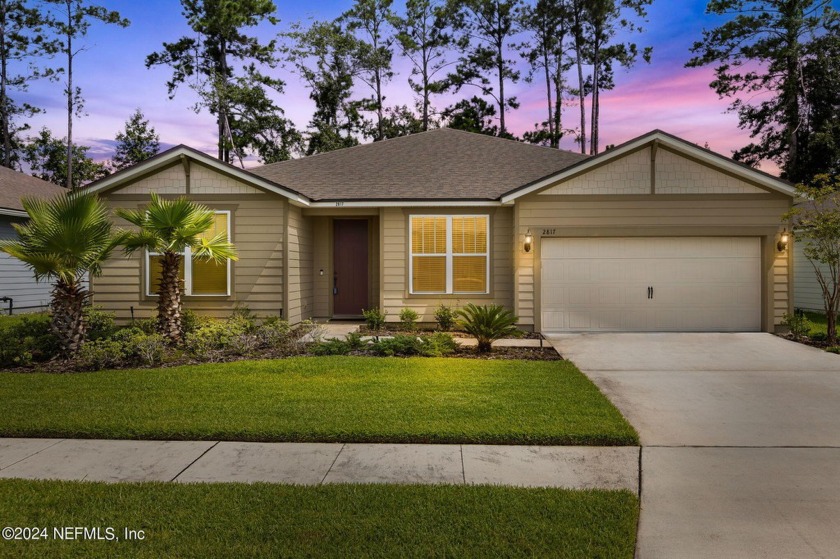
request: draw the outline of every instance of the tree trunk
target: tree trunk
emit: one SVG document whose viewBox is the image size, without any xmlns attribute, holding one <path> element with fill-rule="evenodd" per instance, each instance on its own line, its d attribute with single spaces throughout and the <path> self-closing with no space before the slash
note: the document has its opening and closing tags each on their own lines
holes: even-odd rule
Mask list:
<svg viewBox="0 0 840 559">
<path fill-rule="evenodd" d="M 58 280 L 53 288 L 50 307 L 51 311 L 51 328 L 59 343 L 63 355 L 71 357 L 78 352 L 85 340 L 87 329 L 83 314 L 84 304 L 89 294 L 82 286 L 75 282 L 69 283 L 63 280 Z"/>
<path fill-rule="evenodd" d="M 599 97 L 600 91 L 600 67 L 601 61 L 599 55 L 599 50 L 600 44 L 596 41 L 593 45 L 593 62 L 592 99 L 590 125 L 591 132 L 590 139 L 590 155 L 596 155 L 599 150 L 599 105 L 600 101 Z M 601 30 L 596 27 L 593 34 L 596 38 L 600 35 Z"/>
<path fill-rule="evenodd" d="M 836 312 L 828 312 L 826 316 L 827 328 L 827 332 L 826 341 L 829 346 L 837 345 L 837 339 L 836 320 L 837 316 Z"/>
<path fill-rule="evenodd" d="M 167 252 L 162 255 L 160 286 L 158 292 L 158 306 L 157 331 L 173 343 L 177 343 L 182 339 L 181 320 L 181 281 L 179 276 L 180 264 L 180 255 L 172 252 Z"/>
<path fill-rule="evenodd" d="M 499 83 L 499 97 L 500 119 L 500 130 L 499 135 L 503 138 L 506 134 L 506 128 L 505 119 L 506 105 L 504 87 L 504 70 L 503 45 L 500 41 L 497 45 L 497 60 Z"/>
<path fill-rule="evenodd" d="M 67 118 L 68 125 L 67 144 L 67 167 L 66 188 L 71 191 L 74 188 L 73 179 L 73 138 L 72 134 L 73 122 L 74 97 L 73 82 L 73 59 L 72 42 L 74 31 L 72 24 L 72 5 L 71 0 L 67 0 L 68 29 L 67 42 L 68 67 L 67 72 L 68 77 L 67 104 L 68 113 Z"/>
<path fill-rule="evenodd" d="M 548 121 L 550 146 L 556 148 L 557 146 L 555 141 L 556 135 L 554 126 L 553 105 L 552 98 L 551 75 L 549 64 L 549 57 L 546 45 L 544 45 L 543 52 L 543 58 L 545 74 L 548 115 Z"/>
<path fill-rule="evenodd" d="M 220 41 L 219 62 L 219 76 L 216 81 L 217 97 L 219 105 L 218 110 L 219 142 L 218 158 L 226 163 L 230 163 L 230 150 L 228 146 L 228 141 L 232 142 L 232 132 L 229 127 L 227 100 L 225 88 L 227 84 L 227 78 L 228 68 L 226 56 L 226 42 L 223 37 Z"/>
<path fill-rule="evenodd" d="M 2 116 L 2 127 L 4 151 L 3 165 L 8 168 L 12 168 L 11 161 L 11 150 L 10 127 L 9 105 L 7 97 L 7 63 L 6 30 L 5 26 L 8 15 L 7 12 L 7 0 L 0 0 L 0 105 L 0 109 Z"/>
<path fill-rule="evenodd" d="M 378 68 L 375 72 L 375 80 L 377 103 L 377 117 L 378 121 L 377 126 L 377 136 L 376 141 L 383 140 L 384 138 L 383 113 L 383 107 L 381 85 L 381 69 Z"/>
</svg>

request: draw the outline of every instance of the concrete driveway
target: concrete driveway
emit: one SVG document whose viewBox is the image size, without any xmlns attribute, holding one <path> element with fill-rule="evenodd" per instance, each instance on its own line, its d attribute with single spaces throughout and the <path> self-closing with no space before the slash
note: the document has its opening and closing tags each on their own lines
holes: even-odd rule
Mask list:
<svg viewBox="0 0 840 559">
<path fill-rule="evenodd" d="M 836 525 L 840 514 L 840 357 L 766 334 L 584 334 L 548 336 L 557 349 L 581 368 L 616 405 L 640 433 L 642 443 L 641 476 L 642 511 L 637 557 L 835 557 L 840 549 L 840 532 Z"/>
</svg>

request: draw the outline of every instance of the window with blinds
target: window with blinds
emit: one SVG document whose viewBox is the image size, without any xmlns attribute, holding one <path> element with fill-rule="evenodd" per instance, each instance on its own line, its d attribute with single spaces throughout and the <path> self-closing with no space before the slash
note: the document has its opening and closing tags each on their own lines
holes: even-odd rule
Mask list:
<svg viewBox="0 0 840 559">
<path fill-rule="evenodd" d="M 193 258 L 189 248 L 181 256 L 179 274 L 182 281 L 185 295 L 202 296 L 230 296 L 230 260 L 219 263 Z M 147 253 L 146 277 L 147 295 L 152 296 L 156 295 L 160 285 L 161 255 L 154 253 Z M 209 239 L 223 233 L 229 235 L 230 212 L 226 211 L 215 212 L 215 218 L 213 226 L 200 236 Z"/>
<path fill-rule="evenodd" d="M 415 294 L 482 294 L 488 292 L 489 244 L 489 216 L 457 216 L 410 216 L 410 293 Z"/>
</svg>

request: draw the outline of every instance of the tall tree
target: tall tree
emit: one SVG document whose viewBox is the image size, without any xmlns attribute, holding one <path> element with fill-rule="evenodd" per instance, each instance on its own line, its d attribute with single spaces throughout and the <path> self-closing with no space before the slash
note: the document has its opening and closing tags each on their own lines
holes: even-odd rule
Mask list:
<svg viewBox="0 0 840 559">
<path fill-rule="evenodd" d="M 384 130 L 386 138 L 391 138 L 410 135 L 424 131 L 428 129 L 428 123 L 424 124 L 423 120 L 416 115 L 407 105 L 386 108 L 384 112 Z M 431 121 L 432 127 L 436 124 L 434 120 Z"/>
<path fill-rule="evenodd" d="M 434 0 L 406 0 L 405 16 L 393 17 L 393 24 L 397 32 L 396 36 L 403 53 L 413 65 L 408 82 L 413 91 L 420 96 L 422 130 L 428 130 L 430 122 L 431 95 L 444 92 L 448 84 L 444 76 L 437 76 L 453 63 L 447 60 L 448 47 L 452 44 L 452 35 L 448 32 L 445 5 Z"/>
<path fill-rule="evenodd" d="M 588 28 L 586 13 L 586 0 L 570 0 L 571 26 L 573 41 L 573 54 L 577 75 L 578 86 L 575 92 L 578 98 L 578 102 L 580 118 L 580 124 L 578 134 L 578 141 L 581 153 L 586 154 L 586 98 L 591 85 L 587 86 L 583 68 L 588 53 L 589 45 L 587 36 Z"/>
<path fill-rule="evenodd" d="M 494 122 L 496 118 L 496 110 L 494 106 L 482 98 L 474 95 L 471 99 L 463 99 L 443 111 L 442 115 L 448 127 L 471 132 L 494 136 L 500 135 L 499 128 Z"/>
<path fill-rule="evenodd" d="M 27 123 L 19 126 L 14 123 L 16 117 L 29 118 L 41 110 L 27 103 L 19 104 L 14 101 L 11 95 L 13 91 L 23 92 L 27 90 L 29 82 L 35 79 L 55 76 L 54 70 L 38 66 L 39 57 L 55 54 L 57 47 L 56 42 L 48 37 L 46 32 L 49 22 L 48 14 L 28 4 L 23 0 L 0 0 L 0 137 L 2 137 L 2 158 L 0 162 L 4 167 L 15 168 L 19 157 L 20 141 L 19 134 L 29 128 Z M 25 72 L 10 74 L 11 64 L 22 65 L 26 68 Z"/>
<path fill-rule="evenodd" d="M 61 186 L 68 186 L 72 190 L 79 188 L 85 184 L 109 175 L 109 171 L 104 164 L 96 162 L 87 156 L 87 151 L 91 148 L 76 144 L 72 146 L 72 159 L 75 163 L 72 168 L 68 165 L 67 152 L 67 138 L 60 139 L 53 137 L 51 132 L 46 128 L 42 128 L 37 137 L 31 138 L 23 147 L 23 159 L 31 170 L 34 176 Z"/>
<path fill-rule="evenodd" d="M 566 41 L 569 36 L 571 27 L 571 14 L 568 0 L 538 0 L 534 6 L 526 5 L 521 11 L 522 28 L 528 32 L 529 40 L 520 46 L 520 54 L 529 63 L 530 71 L 526 79 L 532 82 L 537 72 L 542 71 L 545 83 L 547 110 L 547 120 L 534 133 L 526 134 L 526 139 L 534 143 L 545 143 L 557 149 L 563 135 L 562 120 L 562 103 L 565 92 L 565 81 L 564 74 L 572 67 L 566 56 Z"/>
<path fill-rule="evenodd" d="M 356 43 L 357 77 L 372 89 L 372 97 L 366 105 L 368 109 L 376 113 L 376 130 L 373 139 L 377 141 L 384 139 L 384 99 L 383 86 L 387 84 L 393 76 L 392 65 L 394 35 L 390 31 L 390 23 L 394 17 L 391 8 L 392 0 L 355 0 L 353 7 L 341 16 L 347 23 L 348 32 L 357 33 L 362 36 Z"/>
<path fill-rule="evenodd" d="M 55 31 L 58 50 L 65 58 L 66 64 L 64 71 L 66 78 L 66 86 L 65 91 L 67 111 L 67 143 L 66 164 L 68 169 L 66 187 L 70 189 L 74 188 L 72 181 L 74 174 L 73 117 L 82 115 L 84 108 L 84 101 L 79 87 L 74 85 L 73 64 L 77 56 L 87 49 L 84 45 L 80 45 L 76 42 L 86 36 L 91 24 L 95 21 L 127 27 L 130 23 L 116 11 L 109 10 L 105 7 L 89 3 L 85 0 L 43 0 L 54 6 L 55 16 L 50 18 L 50 23 Z"/>
<path fill-rule="evenodd" d="M 591 34 L 589 38 L 592 70 L 591 86 L 590 154 L 597 154 L 599 150 L 600 96 L 601 89 L 610 89 L 614 86 L 613 71 L 616 63 L 626 68 L 632 67 L 638 56 L 638 46 L 632 42 L 612 42 L 619 31 L 632 32 L 639 32 L 643 30 L 634 18 L 643 21 L 647 15 L 647 8 L 653 0 L 588 0 L 585 5 L 585 13 Z M 650 62 L 651 47 L 645 47 L 642 54 L 645 61 Z"/>
<path fill-rule="evenodd" d="M 218 154 L 220 160 L 230 163 L 234 154 L 242 161 L 244 149 L 252 149 L 262 157 L 275 158 L 277 145 L 283 143 L 270 132 L 294 130 L 291 124 L 282 117 L 282 111 L 268 95 L 268 91 L 283 92 L 284 84 L 281 80 L 269 77 L 259 70 L 260 66 L 276 67 L 278 60 L 275 55 L 276 45 L 274 39 L 263 45 L 257 38 L 246 34 L 246 30 L 265 22 L 275 26 L 278 20 L 275 16 L 276 6 L 272 0 L 242 0 L 235 2 L 224 0 L 181 0 L 184 16 L 196 37 L 183 37 L 172 43 L 163 43 L 163 50 L 146 56 L 146 66 L 169 65 L 173 70 L 172 78 L 167 82 L 169 97 L 174 98 L 178 87 L 185 83 L 198 94 L 200 101 L 193 107 L 196 112 L 206 109 L 216 117 Z M 236 60 L 243 65 L 237 74 L 232 65 Z"/>
<path fill-rule="evenodd" d="M 117 143 L 112 163 L 116 170 L 123 169 L 141 162 L 157 154 L 160 148 L 159 136 L 138 107 L 125 124 L 124 130 L 118 132 L 115 139 Z"/>
<path fill-rule="evenodd" d="M 754 142 L 735 152 L 733 157 L 754 166 L 764 159 L 774 161 L 780 166 L 785 177 L 798 183 L 812 179 L 800 171 L 801 137 L 807 124 L 807 103 L 803 71 L 809 60 L 817 56 L 817 37 L 840 34 L 840 17 L 829 0 L 711 0 L 707 6 L 707 13 L 730 17 L 728 21 L 713 29 L 703 31 L 702 39 L 693 45 L 692 52 L 696 55 L 686 63 L 689 68 L 715 64 L 715 78 L 710 85 L 721 98 L 733 98 L 730 109 L 738 115 L 740 128 L 748 130 Z"/>
<path fill-rule="evenodd" d="M 51 299 L 51 329 L 58 339 L 64 354 L 70 356 L 77 352 L 85 340 L 87 330 L 83 310 L 91 295 L 86 286 L 85 276 L 99 276 L 103 263 L 124 239 L 124 234 L 113 227 L 108 208 L 94 195 L 84 192 L 68 192 L 52 199 L 25 198 L 22 203 L 30 219 L 24 224 L 14 224 L 18 238 L 11 240 L 0 240 L 0 250 L 24 262 L 33 272 L 37 280 L 44 279 L 54 281 Z"/>
<path fill-rule="evenodd" d="M 455 72 L 448 76 L 457 91 L 466 85 L 478 87 L 483 95 L 490 96 L 495 102 L 498 108 L 499 126 L 499 136 L 508 136 L 505 119 L 506 113 L 511 109 L 516 109 L 519 105 L 516 98 L 506 94 L 505 87 L 506 83 L 516 83 L 520 76 L 513 60 L 509 58 L 510 41 L 518 31 L 517 11 L 522 6 L 522 0 L 450 0 L 449 6 L 453 13 L 453 26 L 459 34 L 459 48 L 463 49 Z M 495 76 L 495 85 L 487 75 Z"/>
<path fill-rule="evenodd" d="M 162 199 L 153 192 L 149 206 L 137 209 L 116 209 L 117 215 L 135 226 L 136 230 L 126 235 L 122 241 L 127 255 L 143 250 L 160 254 L 161 266 L 157 307 L 157 330 L 175 344 L 182 338 L 181 285 L 179 270 L 183 256 L 187 248 L 191 249 L 192 257 L 200 260 L 221 263 L 228 259 L 237 260 L 236 250 L 225 231 L 207 239 L 205 235 L 214 225 L 214 212 L 207 207 L 185 198 L 170 200 Z"/>
<path fill-rule="evenodd" d="M 308 88 L 316 108 L 309 125 L 306 155 L 326 152 L 359 144 L 357 135 L 362 134 L 365 123 L 361 116 L 359 102 L 351 99 L 357 67 L 356 59 L 357 41 L 337 22 L 315 22 L 306 30 L 298 24 L 293 26 L 291 31 L 285 34 L 288 43 L 283 50 L 287 59 Z"/>
</svg>

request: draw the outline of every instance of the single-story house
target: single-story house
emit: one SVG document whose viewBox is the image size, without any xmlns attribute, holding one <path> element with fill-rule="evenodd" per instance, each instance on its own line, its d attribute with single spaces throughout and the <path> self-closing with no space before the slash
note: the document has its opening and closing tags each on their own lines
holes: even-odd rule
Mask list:
<svg viewBox="0 0 840 559">
<path fill-rule="evenodd" d="M 0 314 L 6 314 L 11 307 L 15 311 L 23 312 L 42 309 L 49 304 L 52 285 L 47 282 L 36 282 L 31 271 L 20 261 L 0 251 Z M 16 233 L 12 226 L 13 223 L 24 223 L 28 218 L 21 202 L 22 197 L 51 197 L 65 191 L 56 185 L 8 168 L 0 166 L 0 239 L 15 238 Z"/>
<path fill-rule="evenodd" d="M 812 263 L 805 255 L 804 251 L 809 242 L 803 235 L 793 234 L 793 273 L 794 283 L 793 296 L 795 309 L 825 313 L 825 306 L 822 291 L 815 269 L 815 265 L 827 279 L 832 275 L 827 264 L 818 262 Z M 840 203 L 840 196 L 836 196 L 830 204 Z M 797 203 L 806 204 L 808 203 L 800 201 Z"/>
<path fill-rule="evenodd" d="M 788 183 L 663 132 L 655 130 L 594 157 L 445 128 L 245 170 L 224 163 L 183 145 L 89 185 L 113 207 L 141 207 L 153 192 L 166 196 L 187 196 L 217 211 L 216 230 L 227 229 L 239 253 L 239 261 L 218 265 L 194 261 L 184 254 L 185 305 L 201 313 L 222 316 L 242 304 L 261 315 L 279 315 L 289 320 L 358 318 L 364 308 L 380 307 L 395 322 L 402 308 L 410 307 L 431 323 L 436 306 L 497 303 L 515 311 L 522 328 L 549 331 L 773 331 L 792 308 L 789 249 L 778 250 L 782 214 L 789 209 L 795 192 Z M 155 308 L 155 254 L 111 258 L 93 284 L 95 303 L 115 312 L 120 320 L 151 315 Z"/>
</svg>

